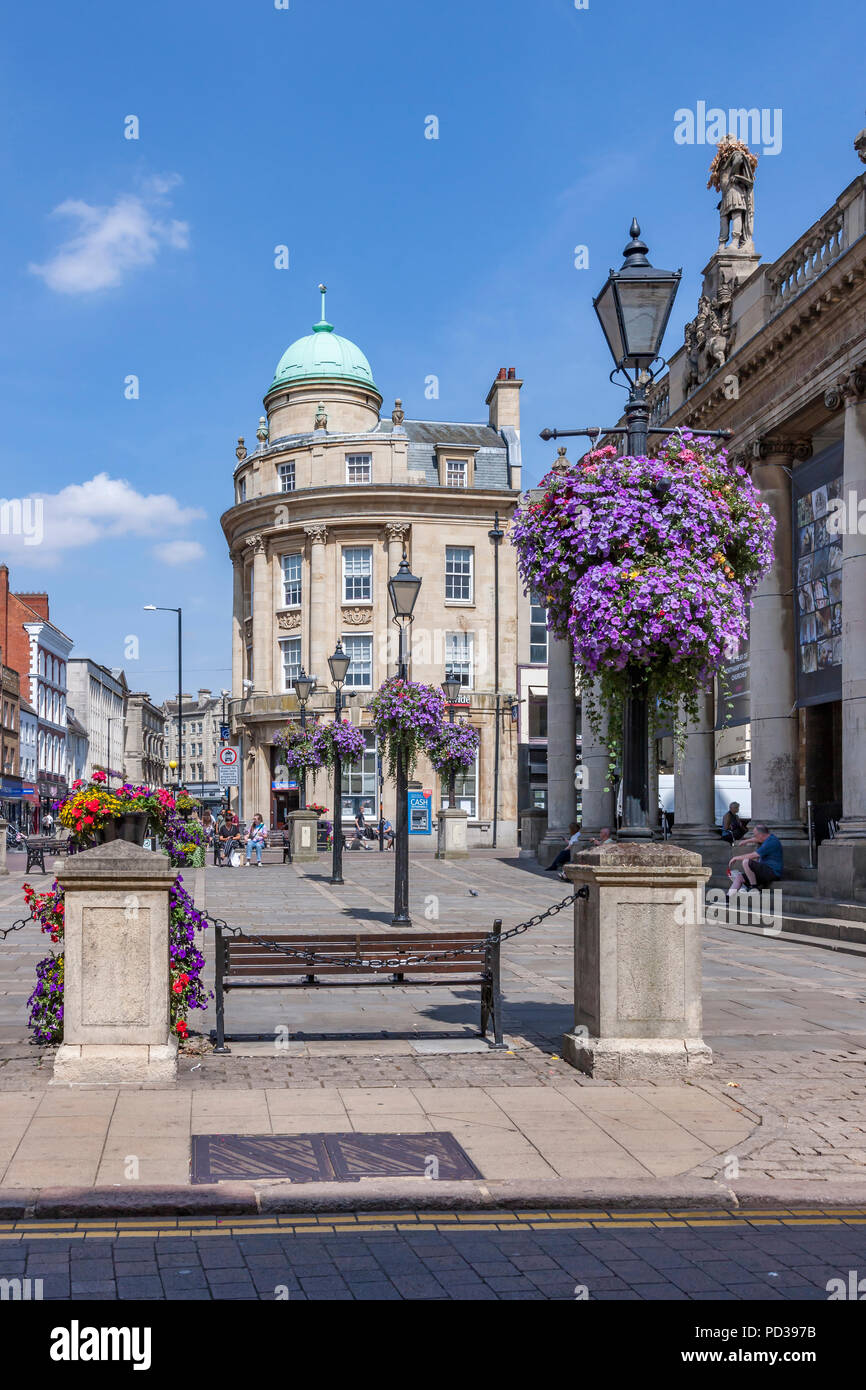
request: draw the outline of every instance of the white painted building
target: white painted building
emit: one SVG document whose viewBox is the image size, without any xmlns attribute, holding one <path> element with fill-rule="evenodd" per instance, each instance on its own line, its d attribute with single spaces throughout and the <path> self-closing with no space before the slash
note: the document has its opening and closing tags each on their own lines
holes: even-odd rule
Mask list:
<svg viewBox="0 0 866 1390">
<path fill-rule="evenodd" d="M 90 779 L 94 770 L 106 771 L 112 782 L 124 779 L 125 722 L 128 687 L 123 670 L 107 668 L 86 657 L 77 657 L 70 660 L 68 681 L 69 697 L 77 718 L 87 733 L 88 746 L 83 777 Z"/>
</svg>

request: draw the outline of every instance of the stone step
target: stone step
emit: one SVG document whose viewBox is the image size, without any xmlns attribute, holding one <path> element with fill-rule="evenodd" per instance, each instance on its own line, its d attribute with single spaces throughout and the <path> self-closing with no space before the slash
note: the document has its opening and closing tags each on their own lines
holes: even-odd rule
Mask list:
<svg viewBox="0 0 866 1390">
<path fill-rule="evenodd" d="M 775 939 L 788 943 L 838 951 L 844 954 L 866 957 L 866 935 L 857 924 L 825 922 L 785 917 L 782 923 L 782 934 Z M 746 924 L 733 924 L 726 929 L 753 936 L 767 938 L 768 933 L 759 927 Z M 828 927 L 827 933 L 809 929 Z"/>
</svg>

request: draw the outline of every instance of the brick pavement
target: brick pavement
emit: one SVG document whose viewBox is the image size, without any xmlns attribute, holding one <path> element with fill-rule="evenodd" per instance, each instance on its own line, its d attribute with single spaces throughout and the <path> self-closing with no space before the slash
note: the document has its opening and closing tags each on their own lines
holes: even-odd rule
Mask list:
<svg viewBox="0 0 866 1390">
<path fill-rule="evenodd" d="M 484 1222 L 456 1214 L 407 1213 L 310 1218 L 306 1224 L 257 1222 L 158 1223 L 158 1228 L 109 1230 L 80 1223 L 18 1223 L 0 1231 L 0 1265 L 4 1278 L 40 1279 L 45 1300 L 469 1301 L 827 1301 L 829 1283 L 865 1266 L 866 1238 L 863 1226 L 820 1216 L 777 1220 L 733 1218 L 721 1212 L 694 1219 L 683 1213 L 650 1212 L 630 1218 L 575 1219 L 579 1214 L 537 1212 L 516 1219 L 510 1213 L 491 1213 Z"/>
</svg>

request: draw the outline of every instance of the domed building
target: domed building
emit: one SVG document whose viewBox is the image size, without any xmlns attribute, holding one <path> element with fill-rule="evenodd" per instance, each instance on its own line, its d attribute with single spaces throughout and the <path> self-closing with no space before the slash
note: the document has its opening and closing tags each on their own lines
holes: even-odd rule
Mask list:
<svg viewBox="0 0 866 1390">
<path fill-rule="evenodd" d="M 333 718 L 334 699 L 327 662 L 339 639 L 352 659 L 343 693 L 347 718 L 367 728 L 366 704 L 383 680 L 397 671 L 397 633 L 386 587 L 405 552 L 412 571 L 423 580 L 411 627 L 410 678 L 439 685 L 446 675 L 459 679 L 464 690 L 459 715 L 480 728 L 478 765 L 458 781 L 456 803 L 469 813 L 469 844 L 493 844 L 515 845 L 517 733 L 512 714 L 516 677 L 519 586 L 513 549 L 503 534 L 507 530 L 521 487 L 519 393 L 522 384 L 513 368 L 499 370 L 487 397 L 488 419 L 482 423 L 408 420 L 399 400 L 383 419 L 383 398 L 364 352 L 327 322 L 323 285 L 321 320 L 284 351 L 266 393 L 254 451 L 238 440 L 233 504 L 221 518 L 234 569 L 232 688 L 233 737 L 242 747 L 242 813 L 260 813 L 276 829 L 300 803 L 301 789 L 286 768 L 274 735 L 299 713 L 292 683 L 302 668 L 318 680 L 306 717 Z M 393 783 L 382 772 L 374 734 L 367 731 L 368 755 L 344 775 L 340 813 L 349 825 L 360 806 L 375 821 L 382 787 L 385 816 L 395 819 Z M 409 792 L 431 806 L 429 833 L 416 815 L 412 848 L 432 848 L 437 810 L 448 795 L 423 761 Z M 308 777 L 307 800 L 335 809 L 328 773 Z"/>
</svg>

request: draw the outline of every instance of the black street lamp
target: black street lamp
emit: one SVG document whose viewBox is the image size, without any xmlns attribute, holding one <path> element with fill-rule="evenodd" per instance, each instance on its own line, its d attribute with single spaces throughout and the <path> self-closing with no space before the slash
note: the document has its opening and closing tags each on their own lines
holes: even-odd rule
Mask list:
<svg viewBox="0 0 866 1390">
<path fill-rule="evenodd" d="M 144 606 L 145 611 L 169 611 L 177 614 L 177 656 L 178 676 L 177 715 L 177 731 L 178 791 L 182 787 L 183 781 L 183 726 L 182 665 L 182 608 L 157 606 L 148 604 Z"/>
<path fill-rule="evenodd" d="M 394 913 L 391 926 L 412 927 L 408 909 L 409 875 L 408 826 L 408 779 L 406 761 L 402 749 L 398 749 L 396 772 L 395 872 Z M 406 630 L 412 619 L 422 580 L 411 573 L 404 549 L 398 572 L 389 580 L 388 589 L 395 622 L 399 630 L 398 674 L 401 680 L 407 680 Z"/>
<path fill-rule="evenodd" d="M 342 875 L 342 849 L 343 841 L 342 828 L 341 791 L 342 771 L 339 751 L 335 744 L 334 753 L 334 803 L 333 826 L 332 867 L 331 885 L 342 885 L 344 881 Z M 342 690 L 352 658 L 345 652 L 340 638 L 335 651 L 328 659 L 328 663 L 332 681 L 335 691 L 335 721 L 339 724 L 342 714 Z"/>
<path fill-rule="evenodd" d="M 293 684 L 294 690 L 299 703 L 300 710 L 302 731 L 306 732 L 306 706 L 316 685 L 316 677 L 308 676 L 302 666 L 299 673 L 294 679 Z M 302 809 L 306 809 L 306 767 L 301 769 L 300 804 Z"/>
<path fill-rule="evenodd" d="M 460 680 L 446 674 L 446 678 L 440 683 L 448 706 L 449 723 L 453 725 L 454 721 L 454 706 L 462 690 L 462 684 Z M 448 791 L 449 809 L 454 809 L 456 797 L 456 774 L 452 763 L 449 775 Z"/>
<path fill-rule="evenodd" d="M 637 220 L 633 220 L 621 270 L 611 269 L 607 281 L 593 303 L 615 364 L 609 379 L 623 375 L 628 396 L 625 412 L 625 428 L 589 428 L 569 431 L 543 430 L 540 437 L 547 440 L 567 435 L 588 435 L 594 444 L 600 434 L 626 434 L 628 455 L 645 455 L 649 434 L 667 435 L 673 432 L 670 428 L 648 426 L 650 410 L 647 393 L 657 372 L 666 366 L 659 352 L 682 272 L 657 270 L 650 264 Z M 645 673 L 638 668 L 629 672 L 630 687 L 624 703 L 622 766 L 623 808 L 619 839 L 648 840 L 652 838 L 649 810 L 649 719 Z M 731 431 L 706 431 L 718 437 L 729 437 Z"/>
</svg>

